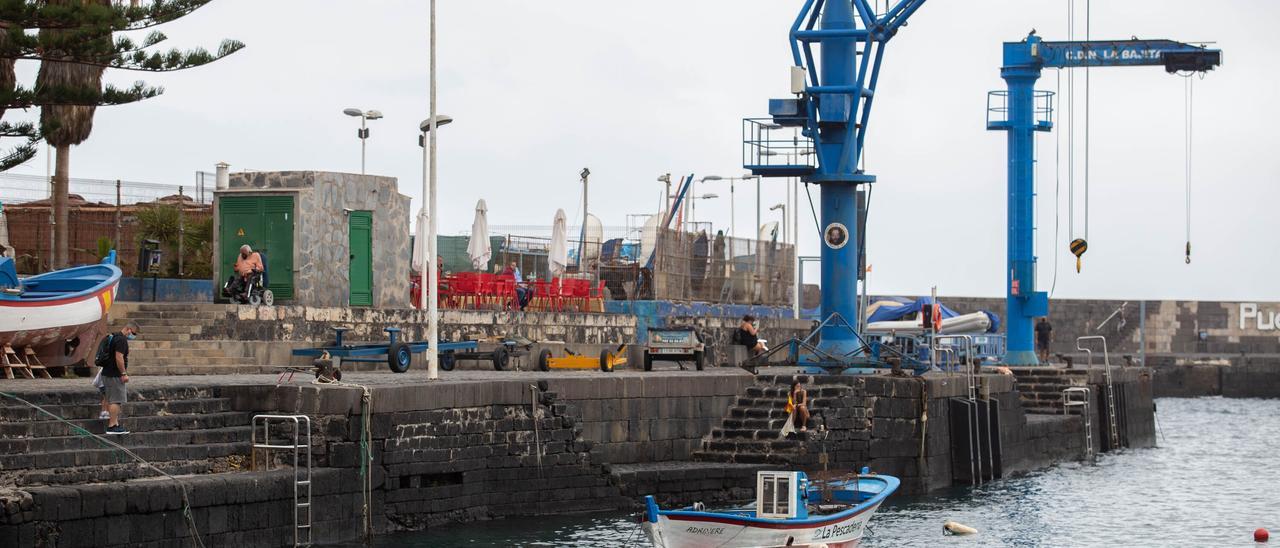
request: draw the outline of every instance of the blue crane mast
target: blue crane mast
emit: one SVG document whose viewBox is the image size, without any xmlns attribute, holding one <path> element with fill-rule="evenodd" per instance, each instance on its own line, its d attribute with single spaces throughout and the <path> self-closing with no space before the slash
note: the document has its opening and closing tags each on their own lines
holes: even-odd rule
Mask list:
<svg viewBox="0 0 1280 548">
<path fill-rule="evenodd" d="M 818 349 L 828 358 L 849 359 L 864 349 L 856 325 L 861 242 L 857 200 L 860 185 L 871 184 L 877 179 L 859 168 L 885 46 L 926 0 L 900 0 L 878 14 L 867 0 L 807 0 L 792 26 L 789 34 L 794 62 L 791 72 L 791 98 L 769 100 L 769 117 L 744 119 L 744 168 L 761 177 L 796 177 L 821 186 L 821 227 L 824 244 L 821 251 L 822 314 L 824 318 Z"/>
<path fill-rule="evenodd" d="M 1033 320 L 1048 313 L 1048 293 L 1036 290 L 1036 258 L 1034 254 L 1034 132 L 1052 130 L 1052 93 L 1035 91 L 1034 87 L 1044 68 L 1163 66 L 1168 73 L 1210 71 L 1221 63 L 1221 51 L 1168 40 L 1075 41 L 1046 42 L 1033 33 L 1021 42 L 1004 42 L 1002 75 L 1008 90 L 991 92 L 988 104 L 988 130 L 1007 131 L 1008 177 L 1007 270 L 1007 347 L 1006 362 L 1015 365 L 1038 364 L 1033 343 Z"/>
</svg>

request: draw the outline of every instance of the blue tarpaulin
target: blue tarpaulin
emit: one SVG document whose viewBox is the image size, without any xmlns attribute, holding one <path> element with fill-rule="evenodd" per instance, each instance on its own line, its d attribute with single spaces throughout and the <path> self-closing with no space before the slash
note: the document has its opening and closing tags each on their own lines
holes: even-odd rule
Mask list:
<svg viewBox="0 0 1280 548">
<path fill-rule="evenodd" d="M 915 300 L 899 297 L 886 297 L 877 299 L 870 304 L 875 307 L 874 312 L 867 318 L 868 323 L 887 321 L 899 321 L 915 319 L 918 313 L 923 309 L 933 304 L 933 299 L 929 297 L 923 297 Z M 983 310 L 982 312 L 991 319 L 991 327 L 987 332 L 996 332 L 1000 324 L 999 317 L 993 313 Z M 942 318 L 945 319 L 962 315 L 942 304 L 941 309 Z"/>
</svg>

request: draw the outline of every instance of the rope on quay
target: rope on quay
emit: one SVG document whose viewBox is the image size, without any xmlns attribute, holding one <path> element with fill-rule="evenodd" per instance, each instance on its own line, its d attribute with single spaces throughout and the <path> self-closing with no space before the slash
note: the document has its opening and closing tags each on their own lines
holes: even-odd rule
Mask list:
<svg viewBox="0 0 1280 548">
<path fill-rule="evenodd" d="M 372 391 L 368 386 L 344 382 L 321 375 L 311 382 L 315 385 L 324 385 L 358 389 L 362 390 L 361 435 L 359 442 L 360 454 L 360 463 L 359 472 L 362 482 L 361 488 L 363 499 L 363 521 L 365 537 L 370 538 L 372 534 L 372 515 L 371 511 L 372 493 L 372 476 L 371 472 L 372 462 L 371 412 L 372 408 Z"/>
<path fill-rule="evenodd" d="M 40 406 L 12 394 L 0 392 L 0 396 L 14 400 L 30 407 L 68 426 L 74 434 L 97 441 L 104 446 L 112 448 L 130 457 L 145 466 L 177 484 L 182 494 L 183 506 L 183 516 L 187 524 L 194 545 L 200 548 L 205 547 L 200 535 L 192 513 L 186 485 L 181 481 L 165 472 L 127 448 L 91 432 L 75 424 L 70 421 L 47 410 Z"/>
</svg>

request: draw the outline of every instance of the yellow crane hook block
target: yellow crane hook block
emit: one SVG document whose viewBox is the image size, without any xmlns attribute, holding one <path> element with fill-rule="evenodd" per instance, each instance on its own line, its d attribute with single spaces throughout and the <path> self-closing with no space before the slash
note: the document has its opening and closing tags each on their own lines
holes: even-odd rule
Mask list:
<svg viewBox="0 0 1280 548">
<path fill-rule="evenodd" d="M 1075 239 L 1070 244 L 1070 251 L 1077 257 L 1077 261 L 1076 265 L 1078 274 L 1081 270 L 1081 259 L 1083 254 L 1087 251 L 1088 247 L 1087 241 L 1083 239 Z"/>
</svg>

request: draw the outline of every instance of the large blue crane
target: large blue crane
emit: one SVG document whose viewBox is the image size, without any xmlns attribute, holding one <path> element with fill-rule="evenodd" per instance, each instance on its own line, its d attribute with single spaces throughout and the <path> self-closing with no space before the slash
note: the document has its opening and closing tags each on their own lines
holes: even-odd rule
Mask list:
<svg viewBox="0 0 1280 548">
<path fill-rule="evenodd" d="M 744 120 L 744 167 L 757 175 L 768 177 L 800 177 L 802 181 L 821 185 L 821 223 L 824 244 L 821 253 L 822 315 L 826 318 L 818 348 L 829 357 L 846 358 L 857 354 L 864 347 L 852 325 L 856 325 L 861 242 L 858 209 L 859 185 L 873 183 L 877 178 L 859 169 L 885 45 L 926 0 L 899 0 L 882 13 L 876 13 L 867 0 L 807 0 L 792 26 L 790 36 L 793 59 L 791 90 L 795 98 L 769 100 L 769 118 Z"/>
<path fill-rule="evenodd" d="M 1007 303 L 1007 363 L 1015 365 L 1038 364 L 1033 345 L 1033 320 L 1048 313 L 1048 294 L 1036 290 L 1036 258 L 1034 254 L 1034 151 L 1033 146 L 1034 132 L 1052 130 L 1052 96 L 1049 92 L 1035 91 L 1034 86 L 1044 68 L 1147 66 L 1163 66 L 1169 73 L 1209 71 L 1221 63 L 1221 51 L 1167 40 L 1078 41 L 1046 42 L 1033 33 L 1022 41 L 1004 43 L 1001 75 L 1007 85 L 1007 91 L 991 92 L 995 102 L 989 101 L 988 130 L 1007 131 L 1008 166 Z"/>
</svg>

